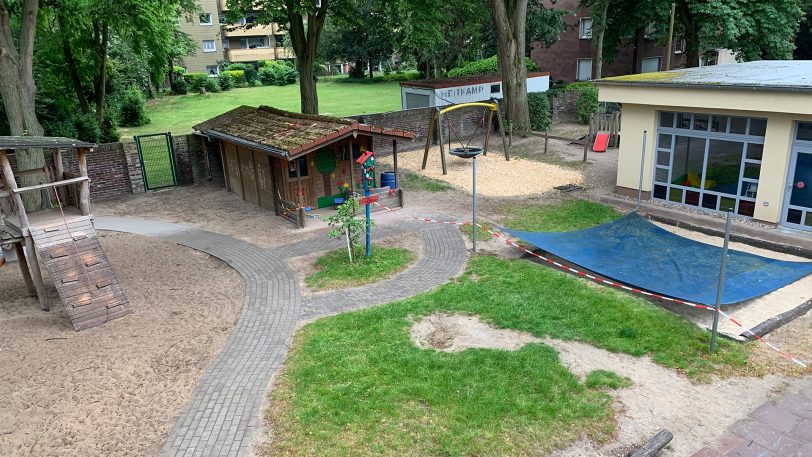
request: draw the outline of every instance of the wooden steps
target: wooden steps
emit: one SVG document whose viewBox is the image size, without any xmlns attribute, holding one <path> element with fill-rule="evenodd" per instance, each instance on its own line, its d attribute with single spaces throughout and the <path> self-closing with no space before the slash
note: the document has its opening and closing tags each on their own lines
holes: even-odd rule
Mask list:
<svg viewBox="0 0 812 457">
<path fill-rule="evenodd" d="M 130 313 L 127 298 L 98 240 L 90 217 L 74 217 L 65 222 L 40 226 L 31 226 L 30 232 L 37 250 L 53 281 L 76 331 L 92 328 Z"/>
</svg>

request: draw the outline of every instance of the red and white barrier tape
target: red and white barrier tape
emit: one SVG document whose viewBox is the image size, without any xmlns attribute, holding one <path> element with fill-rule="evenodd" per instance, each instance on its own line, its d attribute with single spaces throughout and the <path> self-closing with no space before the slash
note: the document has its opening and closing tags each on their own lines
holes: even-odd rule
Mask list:
<svg viewBox="0 0 812 457">
<path fill-rule="evenodd" d="M 480 228 L 503 240 L 508 244 L 527 254 L 542 260 L 561 269 L 599 283 L 627 291 L 636 294 L 642 295 L 656 299 L 688 306 L 697 309 L 718 313 L 748 334 L 767 346 L 787 361 L 794 363 L 808 371 L 812 372 L 812 366 L 784 351 L 753 332 L 730 315 L 713 307 L 662 295 L 631 287 L 623 284 L 596 276 L 561 263 L 525 248 L 516 243 L 501 233 L 492 230 L 480 224 L 475 224 Z M 418 221 L 463 226 L 472 224 L 468 222 L 448 221 L 442 221 L 434 219 L 407 216 Z M 389 208 L 376 202 L 376 205 L 385 208 L 388 213 L 397 209 Z"/>
</svg>

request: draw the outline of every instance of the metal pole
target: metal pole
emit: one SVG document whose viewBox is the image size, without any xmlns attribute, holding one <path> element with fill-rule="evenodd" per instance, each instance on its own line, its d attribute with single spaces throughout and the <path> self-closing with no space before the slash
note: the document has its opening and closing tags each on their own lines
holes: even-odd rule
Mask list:
<svg viewBox="0 0 812 457">
<path fill-rule="evenodd" d="M 371 218 L 371 204 L 367 203 L 365 206 L 366 226 L 366 257 L 369 258 L 371 257 L 371 226 L 370 222 Z M 365 166 L 364 181 L 364 191 L 365 197 L 370 197 L 369 181 L 367 176 L 368 172 Z"/>
<path fill-rule="evenodd" d="M 638 191 L 637 202 L 637 206 L 635 211 L 639 211 L 641 207 L 642 194 L 643 176 L 645 167 L 646 147 L 647 136 L 647 132 L 645 129 L 643 133 L 642 145 L 641 162 L 639 182 Z"/>
<path fill-rule="evenodd" d="M 723 248 L 720 269 L 719 280 L 717 290 L 713 319 L 712 332 L 710 344 L 710 352 L 713 353 L 716 349 L 716 344 L 719 315 L 724 286 L 724 281 L 728 254 L 728 250 L 732 221 L 732 210 L 728 210 L 727 215 Z"/>
<path fill-rule="evenodd" d="M 476 217 L 477 211 L 476 180 L 476 155 L 473 158 L 473 200 L 472 223 L 472 229 L 473 251 L 475 254 L 477 251 L 476 241 L 477 229 L 477 222 Z"/>
</svg>

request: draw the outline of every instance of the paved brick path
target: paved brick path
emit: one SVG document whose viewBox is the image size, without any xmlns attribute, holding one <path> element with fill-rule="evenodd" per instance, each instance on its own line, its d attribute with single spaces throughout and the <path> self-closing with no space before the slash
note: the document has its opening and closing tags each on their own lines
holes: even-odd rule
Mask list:
<svg viewBox="0 0 812 457">
<path fill-rule="evenodd" d="M 812 457 L 812 384 L 797 393 L 786 394 L 780 401 L 766 403 L 750 413 L 748 418 L 735 424 L 715 447 L 704 447 L 692 457 Z"/>
<path fill-rule="evenodd" d="M 95 222 L 97 229 L 126 232 L 162 238 L 205 252 L 224 261 L 234 268 L 245 280 L 246 294 L 241 315 L 224 348 L 208 368 L 179 417 L 160 454 L 170 456 L 239 456 L 248 454 L 254 432 L 261 426 L 261 405 L 272 376 L 282 365 L 296 326 L 300 320 L 379 304 L 411 296 L 446 282 L 462 271 L 467 255 L 464 242 L 456 227 L 409 222 L 397 226 L 376 229 L 375 236 L 381 238 L 415 231 L 419 231 L 424 243 L 424 255 L 413 267 L 389 280 L 366 287 L 315 295 L 303 301 L 295 274 L 288 266 L 288 259 L 314 252 L 341 247 L 341 241 L 328 239 L 324 236 L 277 248 L 267 250 L 228 236 L 171 223 L 126 218 L 98 217 Z"/>
</svg>

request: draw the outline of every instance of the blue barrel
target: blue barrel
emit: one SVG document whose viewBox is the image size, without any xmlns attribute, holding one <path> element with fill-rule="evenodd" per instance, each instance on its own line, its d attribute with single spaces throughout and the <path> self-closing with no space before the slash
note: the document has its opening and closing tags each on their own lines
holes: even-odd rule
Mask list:
<svg viewBox="0 0 812 457">
<path fill-rule="evenodd" d="M 381 182 L 381 187 L 390 187 L 390 189 L 395 189 L 395 173 L 391 171 L 381 172 L 380 184 Z"/>
</svg>

